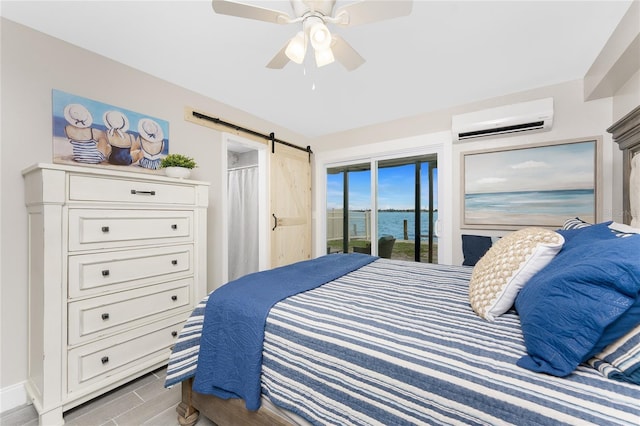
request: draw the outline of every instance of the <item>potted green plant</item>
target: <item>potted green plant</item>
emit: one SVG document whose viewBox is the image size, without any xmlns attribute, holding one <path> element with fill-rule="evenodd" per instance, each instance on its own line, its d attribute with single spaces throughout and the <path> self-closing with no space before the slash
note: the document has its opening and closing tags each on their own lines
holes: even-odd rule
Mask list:
<svg viewBox="0 0 640 426">
<path fill-rule="evenodd" d="M 167 176 L 179 178 L 188 178 L 193 168 L 197 167 L 197 164 L 193 158 L 180 154 L 169 154 L 161 160 L 160 167 L 164 169 Z"/>
</svg>

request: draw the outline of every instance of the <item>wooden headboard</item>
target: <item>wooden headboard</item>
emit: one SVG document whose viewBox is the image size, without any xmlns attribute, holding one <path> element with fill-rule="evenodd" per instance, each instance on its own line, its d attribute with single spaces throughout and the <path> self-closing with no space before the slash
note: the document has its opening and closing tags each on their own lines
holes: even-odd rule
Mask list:
<svg viewBox="0 0 640 426">
<path fill-rule="evenodd" d="M 619 147 L 623 152 L 623 219 L 625 224 L 629 224 L 635 227 L 640 227 L 640 157 L 633 159 L 640 154 L 640 105 L 633 110 L 607 129 L 612 135 L 614 142 L 618 143 Z"/>
</svg>

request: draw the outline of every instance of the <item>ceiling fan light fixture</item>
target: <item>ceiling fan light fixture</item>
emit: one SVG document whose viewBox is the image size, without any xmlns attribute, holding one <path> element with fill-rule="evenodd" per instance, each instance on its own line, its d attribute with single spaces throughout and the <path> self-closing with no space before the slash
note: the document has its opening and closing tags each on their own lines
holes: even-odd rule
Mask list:
<svg viewBox="0 0 640 426">
<path fill-rule="evenodd" d="M 315 52 L 315 58 L 317 67 L 321 67 L 333 63 L 335 60 L 333 53 L 330 47 L 325 49 L 320 50 L 316 49 Z"/>
<path fill-rule="evenodd" d="M 291 39 L 286 48 L 285 51 L 286 56 L 292 61 L 298 64 L 302 64 L 304 60 L 306 53 L 306 49 L 307 45 L 305 35 L 303 31 L 300 31 Z"/>
<path fill-rule="evenodd" d="M 318 67 L 337 61 L 349 71 L 356 69 L 365 62 L 364 58 L 343 39 L 329 31 L 328 24 L 350 27 L 405 16 L 411 13 L 413 0 L 399 0 L 389 1 L 367 0 L 353 1 L 336 9 L 337 0 L 289 0 L 293 10 L 293 15 L 277 10 L 232 0 L 212 0 L 213 11 L 218 14 L 233 16 L 278 24 L 302 24 L 303 31 L 288 41 L 267 64 L 267 68 L 281 69 L 290 61 L 302 65 L 306 57 L 308 45 L 312 46 Z"/>
<path fill-rule="evenodd" d="M 330 48 L 331 42 L 331 34 L 328 28 L 323 21 L 319 18 L 315 18 L 309 29 L 310 40 L 313 47 L 316 51 L 320 50 L 324 50 Z"/>
</svg>

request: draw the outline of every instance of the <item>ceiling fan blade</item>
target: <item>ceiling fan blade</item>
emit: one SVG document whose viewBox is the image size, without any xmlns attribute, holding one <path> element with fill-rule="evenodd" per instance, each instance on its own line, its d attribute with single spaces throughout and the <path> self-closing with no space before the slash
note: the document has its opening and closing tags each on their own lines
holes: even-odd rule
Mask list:
<svg viewBox="0 0 640 426">
<path fill-rule="evenodd" d="M 353 26 L 405 16 L 411 13 L 413 2 L 412 0 L 388 0 L 384 1 L 378 0 L 363 0 L 361 1 L 346 5 L 336 10 L 335 17 L 335 23 L 339 25 L 348 26 Z"/>
<path fill-rule="evenodd" d="M 286 24 L 291 22 L 291 17 L 284 12 L 236 2 L 223 0 L 212 0 L 212 6 L 214 11 L 218 14 L 228 15 L 273 23 L 282 24 Z"/>
<path fill-rule="evenodd" d="M 288 41 L 283 47 L 271 60 L 266 66 L 267 68 L 274 69 L 281 69 L 291 60 L 287 56 L 285 52 L 288 44 Z"/>
<path fill-rule="evenodd" d="M 333 52 L 335 59 L 339 62 L 349 71 L 354 70 L 364 63 L 365 59 L 343 39 L 336 35 L 332 35 L 332 44 L 331 49 Z"/>
</svg>

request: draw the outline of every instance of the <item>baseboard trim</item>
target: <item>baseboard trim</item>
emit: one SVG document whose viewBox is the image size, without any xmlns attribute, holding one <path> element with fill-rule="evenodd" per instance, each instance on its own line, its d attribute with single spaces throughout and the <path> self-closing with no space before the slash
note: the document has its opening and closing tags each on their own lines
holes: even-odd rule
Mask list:
<svg viewBox="0 0 640 426">
<path fill-rule="evenodd" d="M 12 409 L 29 404 L 30 404 L 30 400 L 27 395 L 26 388 L 25 389 L 26 382 L 22 382 L 17 384 L 0 389 L 0 413 L 3 413 Z"/>
</svg>

